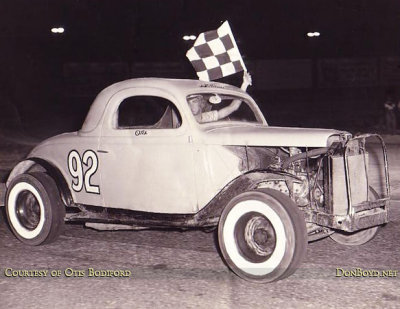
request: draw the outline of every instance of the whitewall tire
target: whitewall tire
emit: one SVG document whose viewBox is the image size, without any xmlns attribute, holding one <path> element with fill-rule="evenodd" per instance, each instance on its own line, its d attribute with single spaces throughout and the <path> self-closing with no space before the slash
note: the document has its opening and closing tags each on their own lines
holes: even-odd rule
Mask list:
<svg viewBox="0 0 400 309">
<path fill-rule="evenodd" d="M 53 179 L 48 174 L 36 172 L 31 174 L 23 174 L 16 177 L 10 184 L 7 190 L 6 201 L 6 211 L 9 224 L 16 237 L 23 242 L 30 245 L 38 245 L 54 241 L 62 231 L 65 213 L 65 208 L 61 201 L 58 189 Z"/>
<path fill-rule="evenodd" d="M 269 189 L 263 189 L 243 193 L 233 198 L 223 210 L 218 228 L 218 239 L 222 255 L 230 268 L 239 276 L 249 281 L 268 282 L 284 278 L 293 273 L 298 267 L 305 255 L 307 244 L 307 235 L 304 217 L 292 200 L 285 195 L 277 191 Z"/>
</svg>

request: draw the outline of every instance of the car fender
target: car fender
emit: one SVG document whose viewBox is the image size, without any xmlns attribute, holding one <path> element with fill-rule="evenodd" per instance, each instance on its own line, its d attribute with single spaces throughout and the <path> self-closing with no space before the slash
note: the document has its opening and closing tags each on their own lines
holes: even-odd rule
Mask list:
<svg viewBox="0 0 400 309">
<path fill-rule="evenodd" d="M 53 178 L 58 188 L 63 201 L 67 206 L 74 204 L 71 192 L 65 179 L 60 170 L 51 163 L 43 159 L 39 158 L 30 158 L 25 160 L 18 163 L 12 170 L 8 178 L 6 183 L 6 187 L 8 187 L 12 180 L 17 176 L 21 174 L 33 171 L 41 171 L 46 172 L 49 176 Z"/>
<path fill-rule="evenodd" d="M 224 208 L 232 198 L 239 194 L 247 191 L 256 189 L 260 183 L 270 180 L 276 180 L 289 181 L 297 178 L 298 177 L 288 173 L 268 170 L 258 170 L 254 171 L 250 171 L 237 177 L 230 182 L 203 208 L 195 215 L 196 220 L 200 221 L 220 216 Z"/>
</svg>

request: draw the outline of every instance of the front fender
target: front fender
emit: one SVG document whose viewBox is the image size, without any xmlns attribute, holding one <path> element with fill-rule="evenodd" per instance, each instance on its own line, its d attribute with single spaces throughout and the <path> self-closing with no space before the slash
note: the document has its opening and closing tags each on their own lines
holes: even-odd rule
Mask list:
<svg viewBox="0 0 400 309">
<path fill-rule="evenodd" d="M 256 189 L 259 184 L 268 180 L 282 180 L 284 181 L 296 179 L 298 178 L 288 173 L 268 170 L 258 170 L 246 173 L 239 176 L 226 185 L 210 202 L 195 215 L 195 220 L 201 221 L 213 218 L 220 216 L 224 208 L 232 198 L 239 194 L 247 191 Z"/>
</svg>

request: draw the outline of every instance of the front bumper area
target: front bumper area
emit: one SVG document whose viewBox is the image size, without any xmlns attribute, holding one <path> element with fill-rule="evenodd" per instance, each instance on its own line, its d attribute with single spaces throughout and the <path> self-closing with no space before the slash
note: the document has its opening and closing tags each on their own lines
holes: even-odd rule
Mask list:
<svg viewBox="0 0 400 309">
<path fill-rule="evenodd" d="M 370 209 L 360 211 L 350 215 L 334 215 L 312 210 L 305 213 L 305 218 L 306 222 L 312 222 L 322 226 L 344 231 L 349 232 L 356 232 L 356 231 L 387 223 L 389 219 L 388 216 L 389 200 L 388 198 L 372 202 L 360 204 L 364 207 L 368 205 Z"/>
</svg>

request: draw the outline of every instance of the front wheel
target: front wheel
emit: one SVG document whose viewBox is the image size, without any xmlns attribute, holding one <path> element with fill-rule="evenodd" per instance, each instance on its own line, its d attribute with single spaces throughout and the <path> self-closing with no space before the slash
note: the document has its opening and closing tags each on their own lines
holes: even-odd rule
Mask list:
<svg viewBox="0 0 400 309">
<path fill-rule="evenodd" d="M 18 239 L 27 244 L 32 245 L 38 245 L 52 242 L 58 237 L 62 230 L 64 221 L 65 211 L 64 205 L 62 204 L 58 189 L 53 179 L 48 174 L 37 172 L 30 174 L 22 174 L 18 176 L 11 182 L 6 194 L 6 209 L 8 221 L 13 232 Z"/>
<path fill-rule="evenodd" d="M 307 232 L 304 218 L 298 208 L 290 198 L 280 192 L 269 189 L 262 189 L 243 193 L 231 200 L 222 212 L 218 228 L 218 239 L 222 254 L 229 267 L 239 276 L 250 281 L 269 282 L 287 277 L 296 270 L 305 256 L 307 244 Z"/>
</svg>

